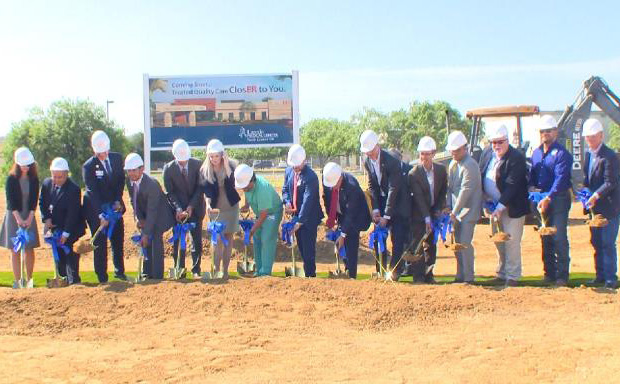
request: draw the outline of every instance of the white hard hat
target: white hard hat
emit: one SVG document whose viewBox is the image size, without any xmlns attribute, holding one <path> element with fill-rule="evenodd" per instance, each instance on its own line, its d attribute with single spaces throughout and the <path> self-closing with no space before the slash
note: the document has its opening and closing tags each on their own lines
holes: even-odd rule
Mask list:
<svg viewBox="0 0 620 384">
<path fill-rule="evenodd" d="M 582 136 L 589 136 L 594 135 L 600 132 L 603 132 L 603 126 L 597 119 L 591 118 L 589 119 L 588 119 L 584 122 L 583 127 Z"/>
<path fill-rule="evenodd" d="M 224 147 L 221 141 L 217 139 L 213 139 L 208 142 L 206 152 L 207 150 L 207 154 L 217 153 L 221 153 L 224 152 Z"/>
<path fill-rule="evenodd" d="M 238 189 L 242 189 L 248 186 L 251 180 L 254 173 L 253 169 L 249 166 L 245 164 L 240 164 L 242 165 L 237 166 L 234 173 L 235 181 L 235 187 Z"/>
<path fill-rule="evenodd" d="M 52 160 L 50 167 L 50 171 L 69 171 L 69 167 L 68 163 L 64 158 L 60 157 L 57 157 Z"/>
<path fill-rule="evenodd" d="M 301 165 L 306 158 L 306 153 L 303 147 L 299 144 L 295 144 L 290 147 L 288 152 L 287 161 L 288 165 L 293 167 L 297 167 Z"/>
<path fill-rule="evenodd" d="M 360 137 L 360 152 L 365 153 L 372 151 L 379 142 L 379 137 L 374 131 L 370 130 L 365 130 Z"/>
<path fill-rule="evenodd" d="M 94 132 L 91 138 L 91 144 L 92 148 L 95 153 L 101 153 L 109 151 L 110 147 L 110 141 L 108 135 L 103 131 L 99 130 Z"/>
<path fill-rule="evenodd" d="M 131 153 L 126 156 L 124 164 L 124 169 L 127 170 L 131 170 L 136 169 L 144 165 L 144 163 L 140 155 L 136 153 Z"/>
<path fill-rule="evenodd" d="M 460 131 L 454 131 L 449 134 L 447 141 L 446 150 L 449 151 L 457 150 L 467 144 L 467 140 L 464 134 Z"/>
<path fill-rule="evenodd" d="M 504 124 L 500 124 L 490 127 L 490 129 L 488 135 L 487 135 L 489 140 L 495 140 L 503 138 L 508 138 L 508 132 L 507 128 Z"/>
<path fill-rule="evenodd" d="M 27 166 L 31 165 L 35 161 L 33 156 L 31 152 L 28 148 L 24 147 L 20 147 L 15 151 L 14 156 L 15 163 L 16 163 L 20 166 Z"/>
<path fill-rule="evenodd" d="M 342 173 L 342 169 L 341 166 L 333 162 L 328 162 L 323 169 L 323 184 L 327 187 L 331 188 L 335 186 L 338 182 Z"/>
<path fill-rule="evenodd" d="M 428 136 L 425 136 L 420 139 L 417 149 L 418 152 L 425 152 L 436 151 L 436 143 L 433 138 L 432 138 Z"/>
<path fill-rule="evenodd" d="M 539 126 L 539 130 L 547 130 L 557 128 L 557 122 L 555 118 L 551 115 L 543 115 L 540 119 Z"/>
<path fill-rule="evenodd" d="M 172 147 L 172 151 L 173 155 L 177 161 L 187 161 L 190 157 L 190 149 L 188 144 L 185 140 L 181 139 L 176 139 L 178 140 L 175 140 Z"/>
</svg>

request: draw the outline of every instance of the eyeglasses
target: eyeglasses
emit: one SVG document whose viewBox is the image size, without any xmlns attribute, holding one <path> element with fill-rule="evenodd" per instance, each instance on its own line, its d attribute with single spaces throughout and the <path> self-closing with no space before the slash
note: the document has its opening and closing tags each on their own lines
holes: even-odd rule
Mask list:
<svg viewBox="0 0 620 384">
<path fill-rule="evenodd" d="M 504 140 L 499 140 L 491 141 L 491 144 L 494 145 L 500 145 L 506 142 L 508 140 L 506 139 L 502 139 Z"/>
</svg>

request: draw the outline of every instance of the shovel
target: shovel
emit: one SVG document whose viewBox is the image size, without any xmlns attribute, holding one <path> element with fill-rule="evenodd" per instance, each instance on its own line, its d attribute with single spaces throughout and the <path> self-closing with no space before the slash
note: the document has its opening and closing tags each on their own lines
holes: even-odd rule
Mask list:
<svg viewBox="0 0 620 384">
<path fill-rule="evenodd" d="M 254 277 L 255 269 L 255 263 L 249 260 L 247 253 L 247 245 L 244 245 L 244 250 L 243 261 L 237 262 L 237 272 L 239 276 L 248 277 Z"/>
<path fill-rule="evenodd" d="M 334 272 L 330 271 L 328 273 L 328 278 L 341 279 L 348 279 L 349 277 L 348 273 L 340 268 L 339 250 L 336 244 L 334 244 L 334 252 L 336 260 L 336 268 Z"/>
<path fill-rule="evenodd" d="M 212 240 L 211 245 L 212 250 L 211 265 L 211 270 L 203 274 L 201 280 L 205 282 L 223 278 L 223 271 L 215 272 L 215 256 L 217 244 L 214 244 Z M 211 212 L 217 216 L 213 221 L 217 221 L 220 212 L 219 209 L 212 209 Z"/>
<path fill-rule="evenodd" d="M 538 230 L 540 236 L 551 236 L 556 234 L 558 230 L 554 227 L 547 227 L 546 222 L 545 215 L 537 208 L 540 215 L 541 226 Z"/>
<path fill-rule="evenodd" d="M 27 272 L 26 268 L 25 255 L 25 244 L 21 246 L 20 253 L 20 265 L 21 277 L 19 281 L 18 282 L 18 288 L 34 288 L 34 283 L 32 278 L 28 280 L 26 280 Z"/>
<path fill-rule="evenodd" d="M 144 253 L 144 249 L 140 246 L 140 253 L 138 259 L 138 261 L 137 274 L 135 278 L 131 280 L 134 283 L 141 283 L 146 281 L 147 280 L 147 276 L 143 273 L 143 266 L 145 257 Z"/>
<path fill-rule="evenodd" d="M 375 259 L 379 264 L 379 272 L 372 272 L 371 275 L 371 279 L 375 280 L 384 279 L 387 273 L 384 268 L 383 265 L 383 252 L 379 252 L 379 246 L 378 244 L 373 246 Z"/>
<path fill-rule="evenodd" d="M 606 219 L 603 215 L 599 214 L 595 215 L 591 209 L 589 210 L 588 210 L 590 218 L 586 223 L 591 227 L 594 228 L 601 228 L 607 226 L 609 223 L 608 219 Z"/>
<path fill-rule="evenodd" d="M 295 239 L 295 233 L 291 234 L 292 239 L 290 247 L 291 248 L 292 266 L 290 267 L 285 267 L 285 276 L 288 277 L 305 277 L 305 274 L 304 269 L 296 266 L 295 247 L 296 240 Z"/>
<path fill-rule="evenodd" d="M 503 232 L 502 232 L 500 223 L 496 218 L 495 216 L 491 216 L 489 222 L 490 220 L 491 231 L 491 235 L 489 235 L 493 242 L 498 243 L 502 243 L 510 240 L 510 235 Z M 497 232 L 495 232 L 494 223 L 496 223 L 497 227 Z"/>
<path fill-rule="evenodd" d="M 248 257 L 247 250 L 247 244 L 245 244 L 245 231 L 244 234 L 244 249 L 243 260 L 237 262 L 237 272 L 239 276 L 246 277 L 254 277 L 255 271 L 256 269 L 254 261 L 250 261 Z M 245 215 L 243 220 L 247 220 L 249 215 Z"/>
<path fill-rule="evenodd" d="M 467 248 L 467 246 L 460 243 L 456 243 L 455 240 L 454 230 L 452 229 L 450 232 L 450 243 L 446 245 L 445 243 L 444 246 L 445 246 L 451 250 L 456 252 Z"/>
<path fill-rule="evenodd" d="M 67 278 L 65 277 L 60 276 L 58 265 L 58 261 L 54 258 L 53 257 L 54 263 L 54 278 L 52 279 L 46 279 L 46 286 L 49 288 L 56 288 L 65 287 L 69 285 Z"/>
<path fill-rule="evenodd" d="M 169 278 L 174 280 L 178 280 L 182 279 L 186 277 L 186 268 L 180 267 L 181 257 L 181 240 L 179 238 L 177 248 L 177 256 L 174 267 L 169 269 Z M 182 224 L 186 222 L 188 217 L 186 217 Z M 184 234 L 187 236 L 187 233 Z"/>
</svg>

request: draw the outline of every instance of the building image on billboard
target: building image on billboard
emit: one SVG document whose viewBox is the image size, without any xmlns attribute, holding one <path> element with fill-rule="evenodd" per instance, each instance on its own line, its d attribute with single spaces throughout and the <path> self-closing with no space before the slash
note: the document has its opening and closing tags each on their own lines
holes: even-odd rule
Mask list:
<svg viewBox="0 0 620 384">
<path fill-rule="evenodd" d="M 210 139 L 217 138 L 230 147 L 284 146 L 293 144 L 298 136 L 296 112 L 297 94 L 297 72 L 290 74 L 260 75 L 167 76 L 151 77 L 145 74 L 145 144 L 152 150 L 169 150 L 175 139 L 183 138 L 193 147 L 203 147 Z"/>
</svg>

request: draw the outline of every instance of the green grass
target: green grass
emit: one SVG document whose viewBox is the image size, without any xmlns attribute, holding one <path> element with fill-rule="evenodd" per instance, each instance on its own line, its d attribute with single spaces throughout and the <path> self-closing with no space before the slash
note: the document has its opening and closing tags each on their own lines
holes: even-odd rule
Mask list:
<svg viewBox="0 0 620 384">
<path fill-rule="evenodd" d="M 574 273 L 570 275 L 569 287 L 578 287 L 595 278 L 594 273 Z M 34 273 L 34 279 L 35 287 L 46 287 L 46 279 L 53 278 L 53 271 L 39 271 Z M 519 280 L 520 286 L 539 287 L 545 286 L 541 276 L 526 276 Z M 98 281 L 96 275 L 93 271 L 86 271 L 80 273 L 83 285 L 92 286 L 97 285 Z M 12 272 L 0 272 L 0 287 L 12 287 L 13 277 Z M 491 281 L 494 276 L 478 276 L 475 281 L 476 285 L 493 287 L 494 285 Z M 447 284 L 452 282 L 454 277 L 450 275 L 435 276 L 438 284 Z M 368 280 L 371 276 L 368 274 L 359 274 L 357 280 Z M 412 277 L 405 277 L 400 279 L 399 283 L 412 283 Z M 284 272 L 278 271 L 272 274 L 277 277 L 284 277 Z M 327 272 L 322 272 L 318 273 L 318 278 L 327 278 Z M 111 282 L 121 280 L 115 279 L 111 273 L 108 280 Z M 136 272 L 127 272 L 128 277 L 135 277 Z M 238 277 L 237 272 L 230 272 L 233 279 Z"/>
</svg>

